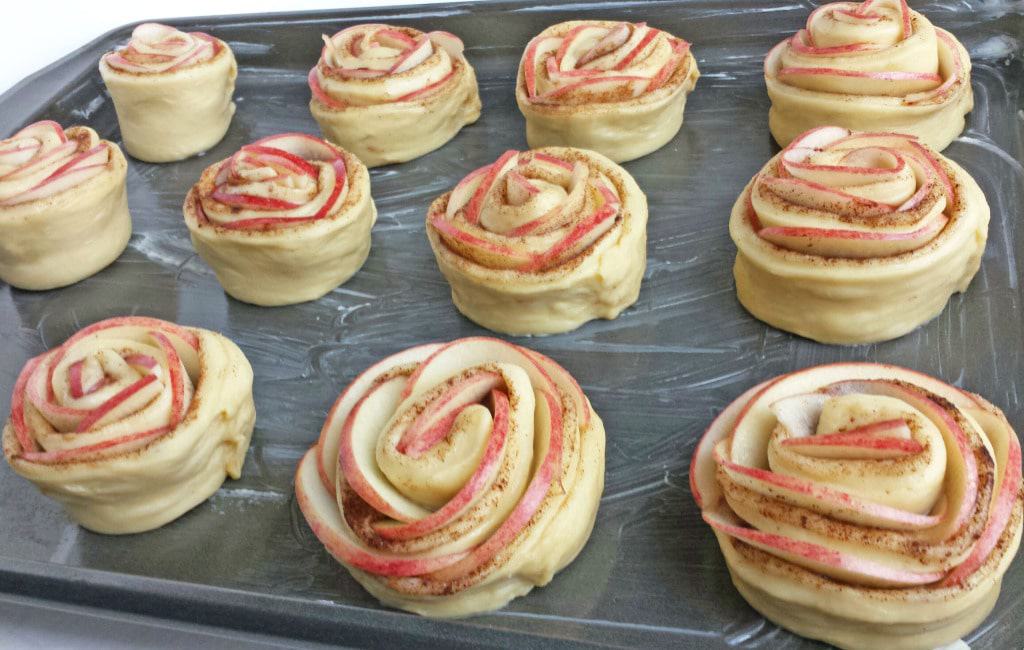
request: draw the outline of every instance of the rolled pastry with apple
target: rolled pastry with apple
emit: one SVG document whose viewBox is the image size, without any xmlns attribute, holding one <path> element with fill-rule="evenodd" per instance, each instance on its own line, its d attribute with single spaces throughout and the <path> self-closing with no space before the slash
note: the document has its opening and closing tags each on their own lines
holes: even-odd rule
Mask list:
<svg viewBox="0 0 1024 650">
<path fill-rule="evenodd" d="M 450 285 L 455 306 L 464 315 L 489 330 L 516 335 L 567 332 L 594 318 L 612 319 L 636 301 L 646 264 L 647 205 L 645 196 L 630 174 L 600 153 L 569 148 L 553 147 L 522 152 L 508 150 L 496 162 L 471 172 L 454 189 L 432 202 L 427 217 L 427 234 L 439 267 Z"/>
<path fill-rule="evenodd" d="M 531 350 L 495 339 L 478 337 L 409 348 L 370 367 L 343 392 L 329 412 L 318 441 L 303 457 L 296 474 L 296 499 L 313 532 L 330 552 L 369 593 L 386 605 L 431 617 L 460 617 L 501 608 L 511 600 L 547 583 L 577 556 L 590 536 L 603 487 L 605 435 L 602 423 L 573 377 L 553 360 Z"/>
<path fill-rule="evenodd" d="M 618 163 L 649 154 L 671 141 L 681 127 L 687 96 L 695 87 L 699 73 L 689 42 L 643 23 L 608 21 L 570 21 L 550 26 L 529 42 L 521 60 L 516 87 L 516 101 L 526 120 L 529 147 L 568 146 L 598 151 Z"/>
<path fill-rule="evenodd" d="M 43 494 L 60 502 L 75 521 L 92 531 L 110 534 L 136 533 L 154 529 L 174 520 L 212 495 L 227 477 L 239 478 L 254 426 L 253 375 L 249 362 L 235 344 L 218 333 L 145 317 L 120 317 L 98 322 L 79 331 L 60 346 L 33 358 L 25 365 L 14 386 L 10 417 L 3 431 L 3 453 L 14 471 L 35 484 Z"/>
<path fill-rule="evenodd" d="M 317 299 L 348 280 L 365 263 L 371 244 L 370 232 L 378 214 L 370 194 L 369 171 L 355 156 L 321 139 L 301 133 L 287 133 L 264 138 L 242 148 L 230 158 L 209 166 L 184 200 L 184 216 L 195 250 L 213 269 L 225 292 L 241 301 L 266 306 L 293 304 Z"/>
<path fill-rule="evenodd" d="M 113 262 L 127 246 L 132 227 L 126 192 L 127 163 L 118 146 L 100 138 L 92 128 L 77 126 L 65 130 L 55 121 L 41 121 L 28 126 L 0 142 L 0 279 L 15 287 L 30 290 L 45 290 L 72 284 L 96 273 Z"/>
<path fill-rule="evenodd" d="M 201 32 L 183 32 L 169 26 L 146 22 L 136 27 L 128 44 L 103 56 L 99 65 L 101 75 L 113 101 L 125 146 L 130 155 L 145 162 L 159 163 L 183 160 L 211 148 L 222 140 L 228 129 L 236 108 L 232 101 L 238 65 L 230 48 L 223 40 Z"/>
<path fill-rule="evenodd" d="M 993 609 L 1004 576 L 1018 549 L 1022 528 L 1021 451 L 1018 438 L 1002 411 L 981 397 L 906 368 L 870 363 L 822 365 L 777 377 L 748 390 L 718 416 L 699 443 L 690 470 L 691 489 L 704 519 L 713 529 L 736 587 L 748 603 L 770 620 L 801 635 L 850 649 L 930 650 L 950 644 L 974 630 Z"/>
<path fill-rule="evenodd" d="M 412 28 L 378 24 L 361 24 L 343 30 L 330 37 L 323 35 L 324 47 L 317 65 L 310 71 L 308 79 L 312 95 L 310 109 L 326 139 L 354 153 L 369 167 L 409 161 L 441 147 L 455 136 L 463 127 L 476 121 L 480 117 L 481 106 L 475 73 L 465 56 L 463 42 L 453 34 L 441 31 L 423 32 Z"/>
<path fill-rule="evenodd" d="M 913 136 L 881 133 L 853 133 L 841 127 L 822 127 L 803 134 L 764 166 L 746 187 L 733 207 L 729 230 L 738 250 L 734 271 L 738 299 L 753 316 L 777 328 L 825 343 L 855 344 L 888 340 L 904 335 L 939 314 L 953 293 L 965 291 L 978 269 L 988 235 L 989 206 L 977 183 L 960 166 L 925 146 Z"/>
<path fill-rule="evenodd" d="M 974 107 L 970 81 L 971 63 L 967 51 L 951 33 L 934 26 L 924 15 L 910 9 L 905 0 L 866 0 L 862 2 L 838 2 L 822 5 L 810 14 L 805 27 L 777 45 L 767 55 L 764 65 L 765 82 L 772 105 L 769 114 L 769 127 L 776 141 L 783 147 L 809 128 L 835 124 L 852 130 L 897 132 L 915 136 L 923 143 L 940 152 L 964 130 L 966 114 Z"/>
</svg>

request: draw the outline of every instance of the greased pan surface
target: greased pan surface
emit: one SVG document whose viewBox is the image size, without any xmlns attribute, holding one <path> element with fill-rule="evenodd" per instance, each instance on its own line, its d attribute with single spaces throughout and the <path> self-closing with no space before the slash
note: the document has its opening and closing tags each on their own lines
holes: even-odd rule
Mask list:
<svg viewBox="0 0 1024 650">
<path fill-rule="evenodd" d="M 770 47 L 799 28 L 817 2 L 632 1 L 628 2 L 490 3 L 173 21 L 183 29 L 208 31 L 229 42 L 238 59 L 237 113 L 226 139 L 204 156 L 168 166 L 129 161 L 129 199 L 136 229 L 128 249 L 112 267 L 72 287 L 38 294 L 0 286 L 0 410 L 6 414 L 15 377 L 26 359 L 61 342 L 81 326 L 113 315 L 137 313 L 222 331 L 244 349 L 256 372 L 257 426 L 242 481 L 228 482 L 213 498 L 179 520 L 151 533 L 113 539 L 84 531 L 4 464 L 0 475 L 0 590 L 258 631 L 358 645 L 573 645 L 778 648 L 821 648 L 766 623 L 736 594 L 711 531 L 702 521 L 689 493 L 687 467 L 696 440 L 719 409 L 759 380 L 805 366 L 841 360 L 873 360 L 905 365 L 977 391 L 1001 407 L 1018 430 L 1024 430 L 1024 408 L 1017 385 L 1024 373 L 1021 207 L 1024 203 L 1024 54 L 1024 11 L 1019 2 L 935 0 L 912 5 L 961 39 L 972 55 L 976 106 L 961 137 L 944 152 L 975 176 L 992 206 L 991 232 L 981 271 L 966 294 L 955 298 L 936 320 L 896 342 L 848 348 L 819 345 L 766 327 L 743 312 L 734 296 L 731 268 L 735 250 L 726 231 L 730 207 L 743 186 L 777 149 L 769 136 L 761 61 Z M 554 357 L 577 377 L 608 427 L 606 489 L 594 534 L 579 558 L 550 584 L 495 614 L 454 622 L 436 622 L 380 608 L 318 544 L 294 504 L 292 478 L 300 454 L 315 440 L 327 409 L 346 384 L 373 361 L 417 343 L 485 333 L 455 312 L 423 231 L 427 205 L 471 170 L 491 162 L 507 148 L 526 148 L 524 123 L 514 104 L 513 87 L 520 54 L 530 38 L 551 23 L 573 18 L 645 20 L 692 42 L 702 76 L 688 103 L 683 129 L 667 147 L 626 166 L 649 196 L 649 268 L 639 301 L 616 321 L 591 323 L 568 335 L 516 340 Z M 194 254 L 180 210 L 184 195 L 205 166 L 256 138 L 284 131 L 318 132 L 307 107 L 306 74 L 318 56 L 321 35 L 367 20 L 453 31 L 463 39 L 480 81 L 484 115 L 445 147 L 410 163 L 372 171 L 372 187 L 380 213 L 367 265 L 350 282 L 315 303 L 271 309 L 249 306 L 226 297 L 209 268 Z M 89 124 L 104 137 L 120 141 L 116 118 L 95 66 L 100 55 L 129 36 L 129 26 L 107 34 L 0 96 L 0 135 L 38 118 Z M 967 641 L 975 648 L 1024 647 L 1024 561 L 1018 559 L 1007 575 L 996 611 Z"/>
</svg>

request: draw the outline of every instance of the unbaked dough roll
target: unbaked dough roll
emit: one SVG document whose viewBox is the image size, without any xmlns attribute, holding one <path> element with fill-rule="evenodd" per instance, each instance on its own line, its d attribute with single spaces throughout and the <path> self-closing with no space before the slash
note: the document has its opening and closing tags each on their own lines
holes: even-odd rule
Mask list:
<svg viewBox="0 0 1024 650">
<path fill-rule="evenodd" d="M 54 121 L 42 121 L 29 126 L 0 143 L 0 279 L 20 289 L 43 290 L 69 285 L 94 274 L 114 261 L 126 247 L 131 233 L 131 220 L 127 203 L 126 185 L 127 163 L 117 144 L 99 138 L 96 132 L 86 127 L 71 127 L 66 131 Z"/>
<path fill-rule="evenodd" d="M 200 32 L 186 33 L 165 25 L 146 23 L 136 27 L 127 46 L 104 55 L 99 64 L 100 72 L 113 101 L 125 146 L 130 155 L 143 161 L 155 163 L 178 161 L 209 149 L 221 141 L 228 129 L 236 108 L 232 100 L 237 72 L 237 65 L 232 51 L 224 41 Z"/>
<path fill-rule="evenodd" d="M 475 73 L 463 53 L 463 42 L 453 34 L 437 31 L 424 33 L 412 28 L 377 24 L 362 24 L 345 29 L 330 37 L 323 36 L 325 45 L 318 63 L 309 73 L 309 84 L 312 94 L 310 109 L 326 139 L 354 153 L 369 167 L 408 161 L 439 148 L 454 137 L 463 127 L 479 119 L 481 106 Z"/>
<path fill-rule="evenodd" d="M 493 610 L 549 581 L 580 552 L 592 530 L 603 487 L 605 437 L 604 426 L 574 379 L 554 361 L 533 351 L 495 339 L 473 338 L 412 348 L 381 361 L 364 372 L 341 395 L 329 413 L 317 444 L 303 457 L 296 475 L 297 501 L 313 531 L 330 552 L 373 595 L 387 605 L 433 617 L 457 617 Z"/>
<path fill-rule="evenodd" d="M 516 101 L 526 120 L 528 142 L 531 147 L 568 146 L 594 150 L 617 162 L 632 160 L 657 150 L 669 142 L 681 128 L 687 95 L 695 86 L 700 73 L 688 42 L 646 24 L 610 21 L 569 21 L 548 27 L 529 43 L 521 60 L 516 89 Z"/>
<path fill-rule="evenodd" d="M 10 417 L 3 432 L 3 453 L 14 471 L 33 482 L 46 495 L 60 502 L 74 520 L 92 531 L 111 534 L 134 533 L 153 529 L 172 521 L 212 495 L 227 477 L 239 478 L 254 425 L 251 366 L 236 345 L 219 334 L 204 329 L 183 327 L 153 318 L 125 317 L 101 321 L 76 333 L 62 345 L 27 362 L 14 387 Z"/>
<path fill-rule="evenodd" d="M 771 104 L 768 127 L 781 147 L 811 127 L 836 125 L 855 130 L 898 132 L 916 136 L 925 144 L 940 151 L 963 131 L 966 114 L 974 107 L 970 79 L 971 63 L 967 51 L 951 33 L 933 26 L 925 16 L 909 8 L 905 0 L 866 0 L 862 2 L 837 2 L 823 5 L 810 14 L 806 27 L 773 48 L 765 58 L 764 73 Z"/>
<path fill-rule="evenodd" d="M 548 334 L 569 331 L 594 318 L 614 319 L 621 311 L 636 301 L 646 264 L 647 199 L 629 173 L 603 155 L 578 149 L 554 147 L 523 152 L 507 151 L 494 163 L 472 172 L 451 191 L 434 201 L 427 215 L 427 233 L 440 269 L 450 284 L 455 305 L 467 317 L 490 330 L 511 334 Z"/>
<path fill-rule="evenodd" d="M 370 231 L 378 215 L 370 194 L 369 171 L 355 156 L 318 138 L 296 132 L 267 137 L 241 148 L 233 157 L 209 166 L 186 197 L 183 210 L 195 250 L 212 267 L 225 291 L 238 300 L 265 306 L 292 304 L 317 299 L 349 279 L 365 263 L 371 244 Z"/>
<path fill-rule="evenodd" d="M 803 134 L 766 165 L 745 188 L 733 207 L 729 231 L 738 249 L 734 270 L 738 299 L 749 312 L 772 326 L 826 343 L 850 344 L 882 341 L 902 336 L 939 314 L 953 293 L 965 291 L 978 269 L 988 235 L 989 207 L 977 183 L 960 166 L 925 146 L 912 136 L 880 133 L 852 133 L 840 127 L 822 127 Z"/>
<path fill-rule="evenodd" d="M 1001 411 L 983 398 L 914 371 L 884 364 L 848 363 L 814 367 L 772 379 L 745 392 L 715 420 L 697 447 L 690 469 L 691 489 L 706 522 L 713 528 L 737 589 L 754 608 L 776 623 L 802 635 L 850 649 L 933 650 L 968 634 L 985 619 L 998 597 L 1001 581 L 1017 550 L 1022 530 L 1021 448 L 1017 436 Z"/>
</svg>

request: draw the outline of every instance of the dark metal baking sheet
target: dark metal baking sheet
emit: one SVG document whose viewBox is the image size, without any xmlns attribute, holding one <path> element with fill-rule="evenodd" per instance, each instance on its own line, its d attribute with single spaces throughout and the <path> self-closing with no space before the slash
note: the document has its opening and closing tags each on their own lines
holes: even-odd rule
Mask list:
<svg viewBox="0 0 1024 650">
<path fill-rule="evenodd" d="M 29 357 L 58 344 L 81 326 L 112 315 L 140 313 L 222 331 L 241 345 L 255 368 L 258 421 L 243 480 L 228 483 L 208 502 L 161 530 L 128 537 L 106 537 L 83 531 L 4 464 L 0 473 L 0 590 L 173 618 L 347 644 L 546 645 L 554 642 L 632 646 L 787 648 L 819 647 L 766 623 L 734 592 L 716 543 L 689 496 L 687 466 L 696 439 L 714 414 L 744 389 L 762 379 L 806 365 L 841 360 L 878 360 L 911 366 L 980 392 L 1005 409 L 1018 430 L 1024 430 L 1024 406 L 1017 386 L 1024 372 L 1021 272 L 1024 238 L 1018 223 L 1024 199 L 1023 9 L 1020 2 L 999 0 L 914 2 L 914 7 L 957 35 L 972 53 L 976 105 L 964 134 L 946 152 L 976 177 L 993 208 L 990 236 L 981 271 L 964 297 L 955 297 L 938 319 L 894 343 L 846 348 L 819 345 L 766 327 L 748 316 L 734 299 L 727 217 L 738 191 L 776 149 L 770 139 L 760 61 L 770 46 L 799 27 L 815 3 L 703 0 L 676 2 L 645 1 L 592 3 L 490 3 L 171 21 L 184 28 L 209 31 L 230 42 L 240 63 L 234 122 L 225 140 L 203 157 L 161 167 L 131 160 L 128 184 L 135 230 L 129 248 L 112 267 L 70 288 L 36 294 L 0 286 L 0 409 L 6 412 L 15 375 Z M 300 453 L 314 440 L 329 405 L 351 378 L 379 357 L 415 344 L 483 332 L 456 313 L 427 243 L 422 224 L 429 201 L 508 148 L 526 148 L 523 121 L 513 103 L 517 61 L 528 39 L 552 22 L 581 17 L 644 20 L 691 40 L 703 75 L 691 97 L 682 130 L 668 147 L 626 166 L 650 197 L 649 264 L 639 302 L 615 321 L 591 323 L 570 334 L 522 341 L 560 360 L 579 380 L 608 427 L 607 482 L 596 528 L 583 554 L 551 583 L 498 613 L 455 622 L 435 622 L 379 607 L 319 546 L 296 511 L 291 478 Z M 371 184 L 380 212 L 368 263 L 352 281 L 317 302 L 269 310 L 226 298 L 209 269 L 193 252 L 180 211 L 181 200 L 204 166 L 258 137 L 287 130 L 317 132 L 307 108 L 306 72 L 318 56 L 320 34 L 372 19 L 459 33 L 480 79 L 484 116 L 442 149 L 409 163 L 373 171 Z M 0 134 L 39 118 L 91 125 L 107 138 L 120 139 L 114 112 L 95 67 L 98 57 L 130 34 L 127 26 L 96 40 L 0 97 Z M 968 640 L 975 649 L 1024 646 L 1024 559 L 1009 569 L 995 613 Z"/>
</svg>

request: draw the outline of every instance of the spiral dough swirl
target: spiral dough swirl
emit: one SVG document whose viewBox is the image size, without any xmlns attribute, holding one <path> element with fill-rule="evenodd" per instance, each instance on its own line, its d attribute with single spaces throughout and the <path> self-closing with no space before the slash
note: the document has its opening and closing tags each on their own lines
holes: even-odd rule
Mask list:
<svg viewBox="0 0 1024 650">
<path fill-rule="evenodd" d="M 223 47 L 218 40 L 207 34 L 199 32 L 186 33 L 169 26 L 153 23 L 144 23 L 134 29 L 129 43 L 123 48 L 105 55 L 105 59 L 108 65 L 121 71 L 144 74 L 160 73 L 177 70 L 206 62 L 214 58 Z"/>
<path fill-rule="evenodd" d="M 1001 577 L 1015 554 L 1022 528 L 1021 445 L 1001 411 L 983 399 L 911 370 L 878 364 L 838 364 L 811 368 L 773 379 L 748 391 L 722 413 L 701 440 L 691 466 L 691 487 L 706 520 L 714 530 L 738 588 L 752 605 L 773 620 L 800 633 L 845 647 L 932 648 L 950 643 L 976 626 L 990 611 L 998 594 Z"/>
<path fill-rule="evenodd" d="M 457 306 L 469 317 L 492 329 L 512 333 L 546 333 L 569 330 L 594 317 L 612 318 L 635 300 L 645 263 L 647 201 L 626 171 L 598 153 L 566 148 L 549 148 L 524 152 L 506 151 L 496 162 L 471 172 L 450 192 L 434 202 L 427 216 L 428 235 L 442 271 L 449 280 Z M 501 299 L 514 295 L 502 309 Z"/>
<path fill-rule="evenodd" d="M 603 485 L 604 429 L 578 385 L 562 367 L 538 353 L 495 339 L 476 338 L 412 348 L 381 361 L 359 376 L 342 394 L 329 413 L 318 443 L 304 456 L 295 478 L 298 502 L 315 535 L 366 589 L 386 604 L 431 616 L 460 616 L 499 608 L 511 599 L 547 582 L 577 555 L 589 536 Z"/>
<path fill-rule="evenodd" d="M 219 335 L 150 318 L 126 317 L 101 321 L 78 332 L 59 347 L 27 362 L 15 385 L 10 419 L 4 431 L 4 452 L 13 468 L 63 503 L 80 523 L 99 532 L 135 532 L 160 526 L 205 499 L 221 484 L 227 474 L 237 479 L 253 426 L 252 369 L 236 346 Z"/>
<path fill-rule="evenodd" d="M 804 28 L 775 47 L 766 57 L 764 69 L 767 86 L 773 105 L 769 116 L 770 130 L 783 147 L 807 128 L 833 123 L 850 129 L 895 131 L 919 137 L 926 144 L 940 151 L 964 129 L 964 115 L 972 109 L 973 101 L 970 80 L 970 60 L 962 45 L 949 33 L 932 25 L 923 15 L 910 9 L 905 0 L 866 0 L 862 2 L 837 2 L 823 5 L 811 13 Z"/>
</svg>

